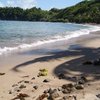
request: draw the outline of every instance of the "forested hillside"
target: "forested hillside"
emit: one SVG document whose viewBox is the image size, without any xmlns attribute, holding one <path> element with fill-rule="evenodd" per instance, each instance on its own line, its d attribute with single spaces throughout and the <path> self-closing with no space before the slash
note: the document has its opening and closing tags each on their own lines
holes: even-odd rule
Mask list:
<svg viewBox="0 0 100 100">
<path fill-rule="evenodd" d="M 84 22 L 89 23 L 89 22 L 94 23 L 100 23 L 100 0 L 86 0 L 84 1 L 79 3 L 74 6 L 63 9 L 53 18 L 57 19 L 61 19 L 71 22 L 86 23 Z"/>
<path fill-rule="evenodd" d="M 100 0 L 83 0 L 83 1 L 73 6 L 65 8 L 66 9 L 61 9 L 53 8 L 50 10 L 49 11 L 43 10 L 40 8 L 32 7 L 34 8 L 28 9 L 24 9 L 17 7 L 3 7 L 5 8 L 0 7 L 0 20 L 17 20 L 21 21 L 19 20 L 26 21 L 42 21 L 59 22 L 69 22 L 86 23 L 100 23 Z"/>
</svg>

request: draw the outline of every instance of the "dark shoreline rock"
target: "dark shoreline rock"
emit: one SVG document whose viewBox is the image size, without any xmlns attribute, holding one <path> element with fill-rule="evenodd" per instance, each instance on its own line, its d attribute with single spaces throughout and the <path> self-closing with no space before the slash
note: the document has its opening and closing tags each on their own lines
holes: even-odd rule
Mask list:
<svg viewBox="0 0 100 100">
<path fill-rule="evenodd" d="M 71 93 L 74 89 L 74 85 L 71 83 L 67 84 L 62 85 L 62 91 L 64 94 Z"/>
<path fill-rule="evenodd" d="M 43 99 L 48 98 L 48 95 L 45 93 L 41 95 L 35 100 L 45 100 Z"/>
<path fill-rule="evenodd" d="M 52 81 L 50 79 L 46 79 L 42 81 L 46 83 Z"/>
<path fill-rule="evenodd" d="M 94 63 L 91 61 L 87 61 L 83 62 L 83 65 L 92 65 Z"/>
<path fill-rule="evenodd" d="M 78 90 L 84 89 L 84 86 L 83 85 L 77 84 L 76 86 L 75 84 L 75 88 Z"/>
<path fill-rule="evenodd" d="M 13 84 L 12 87 L 14 87 L 18 86 L 18 84 Z"/>
<path fill-rule="evenodd" d="M 21 100 L 25 100 L 26 97 L 30 97 L 29 96 L 28 94 L 21 93 L 19 94 L 14 98 L 10 100 L 18 100 L 16 99 Z"/>
<path fill-rule="evenodd" d="M 29 81 L 24 81 L 24 83 L 29 83 Z"/>
<path fill-rule="evenodd" d="M 36 91 L 38 88 L 37 84 L 36 86 L 33 86 L 33 87 Z"/>
<path fill-rule="evenodd" d="M 59 73 L 58 76 L 59 79 L 64 79 L 65 77 L 64 73 Z"/>
<path fill-rule="evenodd" d="M 34 77 L 30 80 L 35 80 L 35 77 Z"/>
<path fill-rule="evenodd" d="M 98 66 L 100 65 L 100 58 L 99 58 L 95 60 L 94 59 L 93 65 Z"/>
<path fill-rule="evenodd" d="M 81 76 L 81 78 L 80 76 L 78 80 L 77 78 L 77 84 L 84 84 L 89 81 L 87 79 L 85 76 Z"/>
<path fill-rule="evenodd" d="M 83 65 L 90 65 L 99 66 L 100 64 L 100 58 L 97 59 L 93 61 L 87 61 L 83 62 Z"/>
<path fill-rule="evenodd" d="M 0 73 L 0 76 L 5 75 L 5 73 Z"/>
<path fill-rule="evenodd" d="M 58 89 L 55 89 L 50 92 L 49 93 L 49 98 L 47 99 L 51 100 L 54 100 L 60 96 L 57 90 Z"/>
<path fill-rule="evenodd" d="M 22 84 L 22 85 L 19 86 L 20 89 L 26 88 L 26 86 Z"/>
</svg>

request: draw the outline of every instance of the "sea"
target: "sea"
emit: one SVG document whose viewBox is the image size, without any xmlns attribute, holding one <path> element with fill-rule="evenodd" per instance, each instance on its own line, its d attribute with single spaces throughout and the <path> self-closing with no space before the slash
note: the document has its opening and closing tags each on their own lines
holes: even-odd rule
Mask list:
<svg viewBox="0 0 100 100">
<path fill-rule="evenodd" d="M 55 22 L 57 23 L 49 22 L 36 22 L 20 21 L 0 21 L 0 55 L 2 55 L 6 54 L 20 50 L 24 50 L 37 47 L 38 46 L 45 44 L 53 44 L 57 42 L 57 41 L 70 40 L 74 38 L 82 36 L 82 35 L 91 34 L 91 32 L 99 31 L 100 29 L 100 27 L 95 25 L 82 24 L 68 23 L 61 23 Z"/>
</svg>

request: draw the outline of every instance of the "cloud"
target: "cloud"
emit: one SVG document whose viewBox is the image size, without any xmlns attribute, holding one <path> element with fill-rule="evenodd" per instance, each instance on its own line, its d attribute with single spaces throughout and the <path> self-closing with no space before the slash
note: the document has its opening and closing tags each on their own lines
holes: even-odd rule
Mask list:
<svg viewBox="0 0 100 100">
<path fill-rule="evenodd" d="M 35 6 L 36 6 L 36 0 L 6 0 L 6 2 L 2 2 L 4 3 L 0 2 L 0 6 L 4 6 L 13 7 L 20 7 L 26 9 L 27 8 L 31 8 Z"/>
<path fill-rule="evenodd" d="M 0 7 L 4 7 L 3 3 L 1 1 L 0 3 Z"/>
</svg>

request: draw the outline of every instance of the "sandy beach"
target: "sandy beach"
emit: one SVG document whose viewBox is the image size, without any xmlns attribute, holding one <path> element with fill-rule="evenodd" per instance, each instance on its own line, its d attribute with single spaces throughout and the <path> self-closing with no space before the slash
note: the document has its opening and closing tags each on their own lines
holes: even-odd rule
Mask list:
<svg viewBox="0 0 100 100">
<path fill-rule="evenodd" d="M 29 96 L 24 98 L 26 99 L 25 100 L 49 100 L 46 96 L 44 99 L 37 98 L 42 95 L 45 90 L 52 89 L 56 89 L 57 91 L 55 92 L 58 92 L 56 98 L 50 100 L 96 100 L 100 100 L 100 65 L 98 66 L 91 64 L 83 64 L 84 62 L 89 61 L 94 61 L 100 58 L 100 32 L 96 32 L 89 35 L 79 37 L 72 42 L 70 46 L 68 46 L 68 51 L 65 46 L 61 46 L 65 48 L 63 50 L 62 48 L 57 52 L 51 52 L 44 54 L 37 54 L 27 53 L 18 53 L 1 57 L 0 58 L 0 73 L 4 73 L 4 75 L 0 75 L 0 100 L 24 100 L 24 99 L 12 99 L 14 98 L 21 93 L 26 94 Z M 74 84 L 74 86 L 77 82 L 78 78 L 82 77 L 80 76 L 84 76 L 87 80 L 88 81 L 85 83 L 81 85 L 85 87 L 80 87 L 83 89 L 76 89 L 72 91 L 69 93 L 64 93 L 64 91 L 60 90 L 58 91 L 57 89 L 61 88 L 64 84 Z M 44 69 L 48 70 L 47 76 L 38 76 L 39 72 L 40 69 Z M 60 77 L 59 74 L 63 75 Z M 47 81 L 45 83 L 44 79 L 45 80 Z M 60 80 L 59 77 L 62 78 Z M 48 94 L 48 93 L 46 95 L 50 96 Z M 66 99 L 63 98 L 67 97 L 66 98 Z"/>
</svg>

